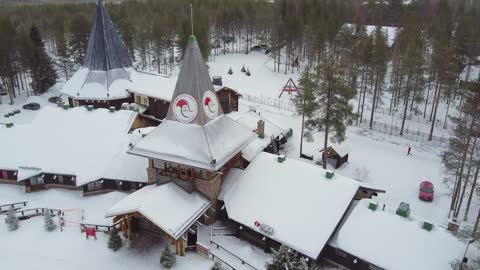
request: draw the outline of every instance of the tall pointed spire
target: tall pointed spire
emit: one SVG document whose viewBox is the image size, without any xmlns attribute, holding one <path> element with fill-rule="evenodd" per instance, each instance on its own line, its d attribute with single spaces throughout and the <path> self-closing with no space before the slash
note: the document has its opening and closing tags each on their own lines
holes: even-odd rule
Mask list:
<svg viewBox="0 0 480 270">
<path fill-rule="evenodd" d="M 96 13 L 94 19 L 93 26 L 89 37 L 89 41 L 85 58 L 84 66 L 90 70 L 95 70 L 106 71 L 121 68 L 131 67 L 131 61 L 126 48 L 125 48 L 109 15 L 105 8 L 102 0 L 98 0 L 96 7 Z"/>
<path fill-rule="evenodd" d="M 106 100 L 121 99 L 130 97 L 128 90 L 133 88 L 132 78 L 133 70 L 130 58 L 126 49 L 120 38 L 110 17 L 105 8 L 102 0 L 98 0 L 96 7 L 96 12 L 93 23 L 83 67 L 76 72 L 65 84 L 61 92 L 66 95 L 73 98 L 83 100 Z"/>
<path fill-rule="evenodd" d="M 191 123 L 200 125 L 204 125 L 219 116 L 224 115 L 202 56 L 196 37 L 192 34 L 188 40 L 187 48 L 186 48 L 183 61 L 167 116 L 167 120 L 178 121 L 184 123 Z"/>
</svg>

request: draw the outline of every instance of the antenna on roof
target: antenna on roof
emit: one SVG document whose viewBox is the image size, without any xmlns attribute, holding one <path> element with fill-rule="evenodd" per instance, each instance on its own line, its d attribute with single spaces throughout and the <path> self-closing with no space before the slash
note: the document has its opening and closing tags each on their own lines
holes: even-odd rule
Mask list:
<svg viewBox="0 0 480 270">
<path fill-rule="evenodd" d="M 192 35 L 194 34 L 193 21 L 193 5 L 191 2 L 190 7 L 190 11 L 191 27 Z"/>
</svg>

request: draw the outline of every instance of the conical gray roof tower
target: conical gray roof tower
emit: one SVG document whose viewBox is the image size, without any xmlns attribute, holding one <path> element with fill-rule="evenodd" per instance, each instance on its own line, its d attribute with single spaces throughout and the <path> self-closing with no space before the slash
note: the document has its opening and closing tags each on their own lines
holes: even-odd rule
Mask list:
<svg viewBox="0 0 480 270">
<path fill-rule="evenodd" d="M 86 56 L 85 57 L 83 66 L 92 71 L 94 70 L 99 71 L 106 71 L 116 69 L 121 69 L 131 67 L 131 61 L 129 57 L 128 52 L 121 40 L 113 23 L 109 15 L 104 6 L 103 1 L 98 1 L 96 7 L 96 11 L 91 32 L 89 38 Z"/>
<path fill-rule="evenodd" d="M 182 65 L 170 106 L 165 121 L 131 149 L 129 153 L 213 171 L 218 170 L 242 150 L 254 139 L 255 133 L 236 122 L 229 117 L 224 115 L 199 48 L 196 38 L 192 34 L 189 38 Z"/>
<path fill-rule="evenodd" d="M 179 121 L 185 123 L 191 123 L 203 125 L 223 114 L 220 104 L 212 83 L 195 36 L 191 35 L 188 40 L 187 48 L 186 48 L 181 68 L 167 116 L 167 120 Z"/>
<path fill-rule="evenodd" d="M 128 90 L 132 89 L 132 81 L 131 77 L 133 70 L 131 60 L 126 49 L 119 36 L 110 16 L 106 10 L 102 0 L 97 2 L 95 15 L 92 28 L 89 38 L 87 50 L 82 68 L 75 73 L 65 84 L 61 92 L 68 96 L 79 99 L 102 100 L 108 100 L 124 98 L 129 96 Z"/>
</svg>

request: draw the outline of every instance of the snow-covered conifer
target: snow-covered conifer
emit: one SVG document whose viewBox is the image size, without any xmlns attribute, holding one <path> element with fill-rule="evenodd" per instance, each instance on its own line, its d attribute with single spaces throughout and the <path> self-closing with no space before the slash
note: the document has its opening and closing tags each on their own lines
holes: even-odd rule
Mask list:
<svg viewBox="0 0 480 270">
<path fill-rule="evenodd" d="M 175 256 L 168 246 L 169 245 L 167 245 L 162 253 L 160 260 L 161 264 L 166 268 L 169 269 L 174 266 L 176 262 L 176 258 Z"/>
<path fill-rule="evenodd" d="M 52 215 L 50 211 L 51 210 L 47 210 L 47 211 L 44 216 L 44 222 L 46 231 L 50 232 L 55 230 L 57 226 L 56 225 L 53 220 Z"/>
<path fill-rule="evenodd" d="M 7 212 L 6 222 L 8 226 L 9 231 L 14 231 L 18 229 L 19 227 L 19 220 L 17 216 L 15 215 L 13 207 L 10 207 Z"/>
<path fill-rule="evenodd" d="M 109 241 L 108 243 L 108 247 L 114 251 L 115 251 L 119 250 L 122 246 L 123 245 L 122 240 L 117 229 L 113 229 L 110 233 Z"/>
<path fill-rule="evenodd" d="M 212 270 L 224 270 L 224 268 L 221 262 L 217 260 L 214 263 L 214 264 L 211 269 Z"/>
</svg>

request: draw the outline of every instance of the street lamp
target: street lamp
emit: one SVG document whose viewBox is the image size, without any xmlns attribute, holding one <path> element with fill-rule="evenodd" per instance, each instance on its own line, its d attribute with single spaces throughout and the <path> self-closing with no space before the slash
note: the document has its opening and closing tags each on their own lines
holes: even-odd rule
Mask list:
<svg viewBox="0 0 480 270">
<path fill-rule="evenodd" d="M 466 249 L 463 257 L 461 262 L 460 262 L 458 270 L 461 270 L 462 268 L 462 266 L 465 262 L 465 265 L 468 261 L 468 258 L 466 256 L 469 246 L 477 240 L 475 239 L 471 239 L 468 243 L 466 247 Z"/>
</svg>

